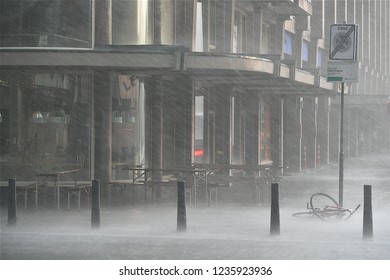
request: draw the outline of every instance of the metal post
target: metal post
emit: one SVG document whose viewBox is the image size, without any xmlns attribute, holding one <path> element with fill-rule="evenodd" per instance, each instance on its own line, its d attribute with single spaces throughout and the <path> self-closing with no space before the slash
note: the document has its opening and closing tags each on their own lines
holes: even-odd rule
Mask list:
<svg viewBox="0 0 390 280">
<path fill-rule="evenodd" d="M 8 182 L 8 221 L 7 225 L 12 226 L 12 225 L 16 225 L 17 220 L 16 213 L 17 207 L 16 202 L 17 204 L 16 198 L 17 200 L 16 191 L 16 180 L 14 179 L 9 179 Z"/>
<path fill-rule="evenodd" d="M 278 183 L 272 183 L 271 186 L 271 217 L 270 234 L 273 235 L 279 235 L 280 233 L 280 223 L 279 202 L 279 187 Z"/>
<path fill-rule="evenodd" d="M 185 186 L 183 181 L 179 181 L 177 185 L 178 187 L 178 194 L 177 213 L 177 231 L 186 231 L 187 224 L 186 223 L 186 215 L 185 196 Z"/>
<path fill-rule="evenodd" d="M 373 226 L 372 205 L 372 189 L 371 185 L 364 185 L 364 199 L 363 220 L 363 239 L 372 239 L 373 237 Z"/>
<path fill-rule="evenodd" d="M 100 181 L 98 180 L 92 180 L 92 186 L 91 195 L 92 199 L 91 206 L 91 227 L 94 228 L 99 228 L 100 226 Z"/>
<path fill-rule="evenodd" d="M 339 152 L 340 150 L 339 159 L 339 206 L 343 208 L 343 189 L 344 169 L 344 157 L 343 144 L 344 124 L 344 82 L 342 82 L 341 85 L 341 90 L 340 121 L 340 145 Z"/>
</svg>

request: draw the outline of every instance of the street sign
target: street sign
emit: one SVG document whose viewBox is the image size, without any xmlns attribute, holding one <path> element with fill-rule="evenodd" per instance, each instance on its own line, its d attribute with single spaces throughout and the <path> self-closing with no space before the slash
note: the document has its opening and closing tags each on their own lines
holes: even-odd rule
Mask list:
<svg viewBox="0 0 390 280">
<path fill-rule="evenodd" d="M 330 30 L 330 37 L 329 60 L 357 60 L 357 52 L 358 30 L 358 25 L 352 24 L 332 24 Z"/>
<path fill-rule="evenodd" d="M 327 81 L 330 82 L 336 82 L 357 83 L 358 81 L 358 74 L 359 72 L 358 61 L 328 61 L 327 72 Z"/>
</svg>

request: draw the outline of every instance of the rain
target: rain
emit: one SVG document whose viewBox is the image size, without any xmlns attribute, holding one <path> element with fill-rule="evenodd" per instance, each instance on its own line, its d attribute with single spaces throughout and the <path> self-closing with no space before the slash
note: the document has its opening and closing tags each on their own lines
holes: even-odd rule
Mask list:
<svg viewBox="0 0 390 280">
<path fill-rule="evenodd" d="M 338 189 L 337 169 L 324 170 L 311 174 L 283 177 L 280 182 L 280 236 L 270 236 L 270 210 L 268 201 L 261 206 L 253 203 L 249 186 L 239 184 L 219 190 L 217 203 L 208 208 L 203 197 L 199 196 L 197 206 L 187 204 L 187 228 L 185 232 L 177 232 L 177 203 L 166 197 L 163 202 L 132 203 L 132 192 L 126 190 L 121 197 L 117 193 L 117 205 L 105 205 L 101 207 L 101 220 L 99 229 L 91 229 L 91 210 L 85 205 L 79 210 L 73 208 L 68 211 L 45 210 L 29 211 L 18 209 L 17 227 L 6 226 L 7 212 L 2 210 L 2 259 L 182 259 L 206 260 L 211 259 L 316 259 L 330 260 L 337 259 L 388 259 L 390 230 L 388 185 L 389 179 L 389 160 L 387 155 L 371 156 L 359 164 L 347 162 L 345 204 L 346 208 L 353 208 L 358 204 L 363 204 L 363 184 L 373 184 L 373 220 L 374 238 L 368 242 L 363 239 L 363 209 L 359 209 L 348 221 L 325 222 L 316 217 L 306 218 L 294 218 L 293 213 L 307 210 L 306 203 L 314 192 L 326 192 L 336 197 Z M 143 195 L 141 190 L 137 190 L 136 195 Z"/>
<path fill-rule="evenodd" d="M 390 2 L 369 0 L 304 0 L 300 1 L 234 0 L 76 0 L 0 0 L 0 169 L 1 195 L 0 260 L 209 260 L 390 260 L 390 65 L 389 24 Z M 318 192 L 333 197 L 334 205 L 314 206 L 310 198 Z M 309 213 L 306 217 L 296 217 L 299 212 Z M 320 213 L 333 217 L 330 222 Z"/>
</svg>

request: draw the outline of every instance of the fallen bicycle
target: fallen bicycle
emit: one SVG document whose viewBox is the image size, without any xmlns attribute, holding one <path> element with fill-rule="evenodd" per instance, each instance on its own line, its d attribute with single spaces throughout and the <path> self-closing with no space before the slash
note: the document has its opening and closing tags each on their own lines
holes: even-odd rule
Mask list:
<svg viewBox="0 0 390 280">
<path fill-rule="evenodd" d="M 294 213 L 293 216 L 299 218 L 313 217 L 317 217 L 324 221 L 333 222 L 343 220 L 347 220 L 359 209 L 360 205 L 359 203 L 354 210 L 340 207 L 336 200 L 329 195 L 324 193 L 316 193 L 311 196 L 310 201 L 307 205 L 308 211 Z"/>
</svg>

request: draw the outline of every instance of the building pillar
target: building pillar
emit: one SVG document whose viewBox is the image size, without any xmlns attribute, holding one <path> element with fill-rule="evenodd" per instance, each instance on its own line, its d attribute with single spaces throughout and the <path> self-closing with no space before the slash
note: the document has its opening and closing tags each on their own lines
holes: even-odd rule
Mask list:
<svg viewBox="0 0 390 280">
<path fill-rule="evenodd" d="M 328 128 L 328 98 L 324 97 L 318 97 L 317 121 L 317 149 L 316 153 L 317 159 L 317 168 L 323 166 L 321 165 L 326 164 L 327 154 L 327 146 Z"/>
<path fill-rule="evenodd" d="M 162 145 L 163 137 L 162 139 L 163 125 L 163 82 L 161 76 L 153 76 L 147 79 L 145 86 L 146 102 L 147 109 L 146 107 L 146 126 L 147 124 L 145 139 L 148 152 L 146 166 L 155 169 L 163 169 L 162 160 Z M 153 180 L 161 180 L 161 172 L 153 172 L 152 177 Z"/>
<path fill-rule="evenodd" d="M 218 125 L 215 126 L 215 164 L 226 165 L 230 164 L 230 94 L 232 91 L 232 87 L 227 86 L 216 88 L 215 113 L 215 121 Z"/>
<path fill-rule="evenodd" d="M 331 99 L 329 96 L 327 99 L 327 123 L 326 127 L 327 127 L 326 151 L 326 164 L 329 165 L 330 163 L 330 125 L 330 120 L 332 104 Z"/>
<path fill-rule="evenodd" d="M 314 168 L 315 168 L 319 167 L 317 165 L 319 159 L 318 158 L 318 154 L 319 150 L 318 145 L 319 141 L 318 140 L 318 110 L 319 102 L 318 97 L 314 97 L 314 138 Z"/>
<path fill-rule="evenodd" d="M 112 103 L 111 80 L 111 73 L 107 71 L 94 71 L 94 102 L 93 106 L 94 122 L 93 145 L 92 145 L 94 153 L 94 162 L 92 174 L 92 178 L 100 180 L 100 184 L 102 188 L 106 188 L 109 182 L 111 174 L 111 169 L 112 153 L 111 146 L 112 124 Z"/>
<path fill-rule="evenodd" d="M 182 1 L 174 1 L 175 9 L 176 13 L 174 13 L 175 17 L 174 22 L 175 30 L 174 38 L 175 36 L 175 45 L 185 46 L 187 48 L 191 50 L 196 47 L 192 45 L 195 43 L 195 28 L 196 20 L 195 13 L 196 9 L 197 1 L 191 0 L 184 0 Z M 208 4 L 203 2 L 202 4 L 203 10 L 203 25 L 207 27 L 207 20 L 207 10 Z M 205 32 L 202 34 L 206 35 L 209 33 Z"/>
<path fill-rule="evenodd" d="M 281 55 L 282 60 L 284 57 L 284 50 L 285 30 L 285 25 L 284 27 L 285 19 L 283 18 L 278 18 L 276 22 L 275 31 L 275 36 L 271 43 L 271 51 L 274 50 L 275 54 Z"/>
<path fill-rule="evenodd" d="M 245 128 L 244 135 L 243 139 L 245 139 L 244 148 L 244 164 L 249 165 L 258 165 L 258 151 L 259 147 L 258 143 L 259 127 L 258 120 L 259 114 L 258 110 L 259 96 L 257 93 L 247 92 L 249 93 L 245 93 L 245 98 L 242 99 L 243 105 L 242 111 L 244 112 L 245 116 L 245 125 L 244 123 Z"/>
<path fill-rule="evenodd" d="M 153 39 L 153 43 L 154 45 L 158 45 L 162 44 L 162 0 L 154 0 L 154 6 L 153 4 L 154 11 L 153 32 L 154 36 Z"/>
<path fill-rule="evenodd" d="M 177 167 L 191 167 L 191 155 L 192 147 L 191 143 L 192 131 L 192 82 L 190 78 L 186 76 L 176 78 L 175 83 L 175 98 L 174 105 L 175 103 L 174 120 L 174 165 Z"/>
<path fill-rule="evenodd" d="M 295 96 L 285 96 L 284 99 L 283 123 L 284 129 L 283 136 L 284 150 L 283 148 L 284 154 L 283 156 L 284 160 L 284 172 L 300 172 L 300 137 L 301 133 L 300 122 L 300 107 L 299 102 L 300 98 Z"/>
<path fill-rule="evenodd" d="M 285 100 L 284 96 L 281 96 L 280 99 L 280 116 L 279 118 L 280 122 L 279 127 L 279 131 L 280 135 L 279 136 L 280 145 L 279 162 L 279 166 L 281 167 L 280 171 L 282 175 L 284 171 L 284 100 Z"/>
<path fill-rule="evenodd" d="M 270 110 L 271 110 L 270 114 L 271 138 L 271 160 L 272 160 L 275 167 L 281 166 L 280 165 L 280 126 L 280 95 L 271 95 L 270 98 Z"/>
<path fill-rule="evenodd" d="M 94 40 L 96 45 L 106 45 L 112 43 L 112 0 L 100 0 L 95 2 L 95 36 Z"/>
</svg>

